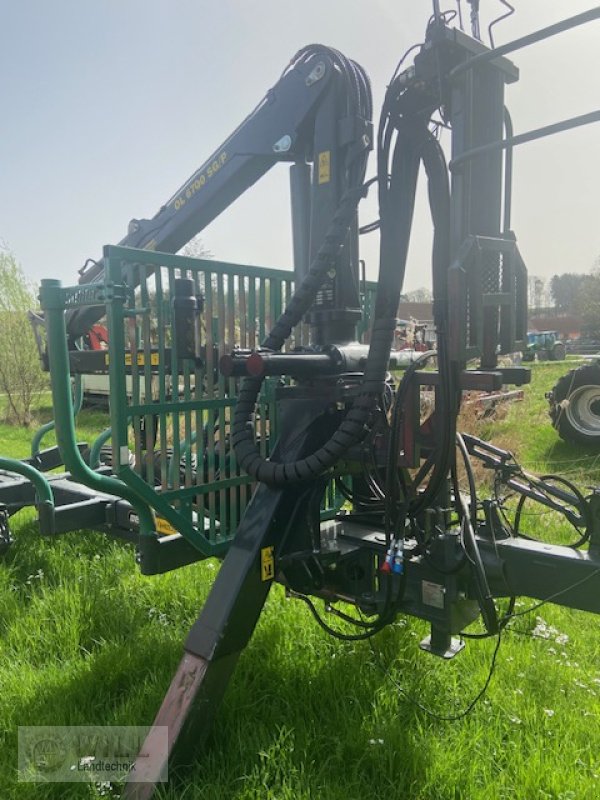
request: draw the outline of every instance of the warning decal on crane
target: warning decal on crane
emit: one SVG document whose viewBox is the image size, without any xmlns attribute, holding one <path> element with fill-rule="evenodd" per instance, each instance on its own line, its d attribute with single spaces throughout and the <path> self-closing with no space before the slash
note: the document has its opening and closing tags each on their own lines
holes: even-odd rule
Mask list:
<svg viewBox="0 0 600 800">
<path fill-rule="evenodd" d="M 274 547 L 272 546 L 261 548 L 261 577 L 262 581 L 272 580 L 274 577 Z"/>
<path fill-rule="evenodd" d="M 320 153 L 319 152 L 318 163 L 318 183 L 320 184 L 329 183 L 331 175 L 330 165 L 331 155 L 330 151 L 325 151 Z"/>
</svg>

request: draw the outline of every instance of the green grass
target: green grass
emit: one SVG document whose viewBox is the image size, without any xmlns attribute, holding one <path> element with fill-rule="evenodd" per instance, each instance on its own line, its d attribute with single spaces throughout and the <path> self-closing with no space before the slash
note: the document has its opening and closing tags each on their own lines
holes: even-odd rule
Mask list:
<svg viewBox="0 0 600 800">
<path fill-rule="evenodd" d="M 4 457 L 22 458 L 30 455 L 30 446 L 32 437 L 38 427 L 53 419 L 53 413 L 50 393 L 43 393 L 32 409 L 35 421 L 28 430 L 17 426 L 0 423 L 0 455 Z M 92 441 L 109 423 L 107 414 L 100 410 L 86 409 L 80 416 L 78 422 L 78 432 L 80 441 Z M 41 444 L 42 448 L 51 447 L 56 443 L 55 432 L 51 430 L 46 435 Z M 6 401 L 0 396 L 0 420 L 6 414 Z"/>
<path fill-rule="evenodd" d="M 505 633 L 493 679 L 484 700 L 464 719 L 452 723 L 432 719 L 400 694 L 398 684 L 424 705 L 444 715 L 462 710 L 485 682 L 495 643 L 473 642 L 450 664 L 435 659 L 417 649 L 427 627 L 411 619 L 401 619 L 369 643 L 343 643 L 329 639 L 314 623 L 303 605 L 285 599 L 281 588 L 275 586 L 251 642 L 240 661 L 207 746 L 194 766 L 162 794 L 170 800 L 359 800 L 374 798 L 422 800 L 528 800 L 535 798 L 574 800 L 600 798 L 600 631 L 596 617 L 547 605 L 518 626 L 547 639 Z M 31 512 L 24 511 L 14 525 L 16 542 L 0 567 L 0 799 L 83 798 L 102 796 L 95 786 L 17 784 L 16 747 L 18 725 L 150 724 L 181 656 L 183 640 L 209 590 L 219 565 L 209 561 L 163 576 L 146 579 L 137 573 L 132 549 L 92 533 L 73 533 L 52 541 L 39 539 Z M 523 402 L 512 406 L 504 420 L 481 423 L 482 433 L 496 435 L 529 469 L 568 473 L 584 485 L 600 481 L 598 453 L 562 444 L 548 423 L 544 393 L 564 370 L 564 365 L 534 365 L 534 381 Z M 27 455 L 30 432 L 0 426 L 3 454 Z M 84 414 L 82 430 L 100 429 L 104 419 Z"/>
</svg>

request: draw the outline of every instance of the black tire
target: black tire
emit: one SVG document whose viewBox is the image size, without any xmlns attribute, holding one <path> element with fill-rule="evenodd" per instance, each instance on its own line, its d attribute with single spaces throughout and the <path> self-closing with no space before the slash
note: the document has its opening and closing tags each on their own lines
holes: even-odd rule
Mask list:
<svg viewBox="0 0 600 800">
<path fill-rule="evenodd" d="M 581 443 L 600 447 L 600 365 L 590 364 L 571 371 L 560 378 L 548 396 L 550 407 L 549 413 L 553 424 L 562 439 L 568 442 Z"/>
<path fill-rule="evenodd" d="M 565 360 L 566 356 L 566 348 L 563 342 L 556 342 L 553 347 L 551 351 L 551 360 L 556 361 L 561 361 Z"/>
</svg>

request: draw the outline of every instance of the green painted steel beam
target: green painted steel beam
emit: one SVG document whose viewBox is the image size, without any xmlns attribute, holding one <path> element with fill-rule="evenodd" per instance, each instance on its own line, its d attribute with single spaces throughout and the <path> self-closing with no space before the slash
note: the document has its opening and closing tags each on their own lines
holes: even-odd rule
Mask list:
<svg viewBox="0 0 600 800">
<path fill-rule="evenodd" d="M 227 275 L 236 276 L 241 273 L 251 278 L 288 281 L 293 277 L 293 272 L 279 269 L 236 264 L 208 259 L 200 259 L 154 251 L 141 250 L 114 245 L 104 247 L 103 256 L 112 260 L 133 263 L 145 264 L 153 266 L 172 267 L 183 270 L 191 270 L 196 271 L 203 269 L 217 275 Z"/>
<path fill-rule="evenodd" d="M 236 404 L 237 383 L 218 374 L 218 357 L 236 346 L 255 348 L 283 311 L 293 292 L 293 274 L 287 271 L 244 266 L 113 246 L 104 248 L 104 284 L 85 291 L 80 287 L 61 287 L 59 282 L 45 281 L 42 288 L 43 306 L 47 313 L 50 362 L 54 402 L 57 409 L 57 436 L 68 468 L 80 482 L 127 499 L 139 514 L 143 543 L 156 536 L 155 531 L 176 530 L 202 556 L 222 555 L 235 534 L 253 485 L 249 476 L 240 473 L 228 441 L 231 410 Z M 92 299 L 105 305 L 109 333 L 108 368 L 110 387 L 110 427 L 96 438 L 90 452 L 90 465 L 98 467 L 101 447 L 112 437 L 114 478 L 102 476 L 73 459 L 74 424 L 64 419 L 68 363 L 63 357 L 66 349 L 65 310 L 79 303 L 90 304 Z M 194 324 L 196 351 L 205 354 L 203 361 L 179 357 L 178 348 L 186 342 L 178 339 L 174 306 L 175 280 L 192 277 L 194 297 L 203 296 L 203 311 Z M 276 380 L 266 381 L 257 412 L 257 435 L 264 458 L 268 456 L 279 429 L 275 396 Z M 334 514 L 340 503 L 333 490 L 329 491 L 322 512 L 326 517 Z M 307 343 L 307 326 L 297 328 L 292 346 Z M 365 285 L 364 309 L 370 308 L 374 294 L 371 285 Z M 123 353 L 133 353 L 128 365 Z M 154 522 L 152 510 L 159 516 Z"/>
<path fill-rule="evenodd" d="M 97 469 L 100 465 L 100 455 L 102 447 L 112 438 L 112 428 L 108 427 L 95 439 L 90 448 L 89 459 L 89 465 L 91 469 Z"/>
<path fill-rule="evenodd" d="M 45 313 L 48 342 L 48 352 L 57 441 L 66 467 L 76 480 L 99 491 L 121 497 L 131 503 L 139 515 L 140 530 L 142 534 L 153 534 L 155 530 L 154 518 L 150 506 L 122 482 L 112 477 L 100 475 L 89 468 L 83 460 L 77 446 L 72 403 L 64 306 L 61 302 L 61 281 L 45 279 L 41 283 L 40 296 L 41 306 Z"/>
<path fill-rule="evenodd" d="M 128 415 L 133 416 L 137 416 L 154 415 L 158 413 L 182 413 L 187 410 L 192 411 L 197 410 L 199 402 L 202 402 L 202 409 L 221 409 L 233 407 L 236 403 L 236 397 L 232 398 L 224 398 L 201 400 L 181 400 L 159 403 L 145 403 L 128 406 Z"/>
<path fill-rule="evenodd" d="M 46 434 L 55 429 L 55 420 L 53 419 L 39 428 L 33 436 L 31 444 L 31 455 L 33 459 L 40 453 L 42 441 Z M 74 376 L 73 395 L 74 399 L 73 408 L 73 413 L 75 417 L 80 413 L 83 404 L 84 387 L 81 375 L 77 374 Z"/>
<path fill-rule="evenodd" d="M 139 403 L 140 381 L 144 374 L 142 370 L 150 368 L 149 360 L 145 358 L 143 367 L 132 365 L 133 404 L 129 404 L 125 364 L 119 355 L 128 349 L 124 330 L 135 337 L 135 342 L 128 342 L 137 350 L 140 344 L 138 327 L 132 332 L 126 303 L 129 296 L 133 303 L 133 295 L 124 291 L 124 270 L 127 266 L 123 256 L 138 263 L 150 261 L 163 267 L 166 261 L 179 265 L 191 262 L 198 269 L 196 260 L 171 256 L 166 260 L 162 254 L 148 254 L 154 258 L 146 260 L 146 251 L 133 251 L 122 248 L 107 247 L 104 251 L 107 323 L 109 334 L 109 376 L 111 391 L 110 416 L 115 462 L 112 467 L 118 478 L 138 500 L 152 508 L 178 532 L 204 555 L 209 556 L 222 553 L 222 542 L 214 542 L 195 526 L 190 507 L 186 514 L 169 503 L 153 484 L 149 483 L 130 466 L 130 447 L 129 436 L 132 423 L 135 435 L 136 462 L 142 457 L 140 420 L 146 416 L 164 419 L 169 410 L 175 419 L 189 407 L 195 409 L 198 403 Z M 173 365 L 178 365 L 177 344 L 174 338 L 171 344 Z M 179 437 L 174 440 L 174 458 L 178 461 Z M 147 463 L 151 478 L 155 469 L 151 459 Z M 167 375 L 164 369 L 158 373 L 162 384 L 166 379 Z M 142 276 L 141 294 L 148 292 Z M 179 494 L 176 499 L 179 504 L 186 499 Z M 158 297 L 158 306 L 162 306 L 162 297 Z M 158 334 L 162 338 L 164 331 L 160 330 Z M 145 341 L 146 350 L 149 344 Z M 177 372 L 175 379 L 179 380 Z"/>
<path fill-rule="evenodd" d="M 29 480 L 35 488 L 37 495 L 37 501 L 36 505 L 38 509 L 40 524 L 43 533 L 50 534 L 54 533 L 55 529 L 54 518 L 54 499 L 51 487 L 48 481 L 44 475 L 32 466 L 21 461 L 15 459 L 0 457 L 0 469 L 20 475 Z"/>
</svg>

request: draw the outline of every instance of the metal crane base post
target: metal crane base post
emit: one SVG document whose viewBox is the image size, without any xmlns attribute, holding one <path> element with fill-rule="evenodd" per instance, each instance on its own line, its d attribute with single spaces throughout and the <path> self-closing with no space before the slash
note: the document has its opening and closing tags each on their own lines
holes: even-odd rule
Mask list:
<svg viewBox="0 0 600 800">
<path fill-rule="evenodd" d="M 185 652 L 149 734 L 135 763 L 135 782 L 128 783 L 123 797 L 129 800 L 145 800 L 151 796 L 167 765 L 184 765 L 197 757 L 198 749 L 210 731 L 213 719 L 241 653 L 251 637 L 275 577 L 275 564 L 294 542 L 296 532 L 307 528 L 306 488 L 295 486 L 277 490 L 260 484 L 252 498 L 205 604 L 185 643 Z M 324 398 L 287 400 L 280 438 L 274 456 L 284 460 L 300 458 L 314 449 L 316 437 L 322 439 L 324 433 L 322 419 L 324 409 L 331 401 L 327 394 Z M 168 726 L 169 752 L 157 752 L 156 728 Z"/>
</svg>

